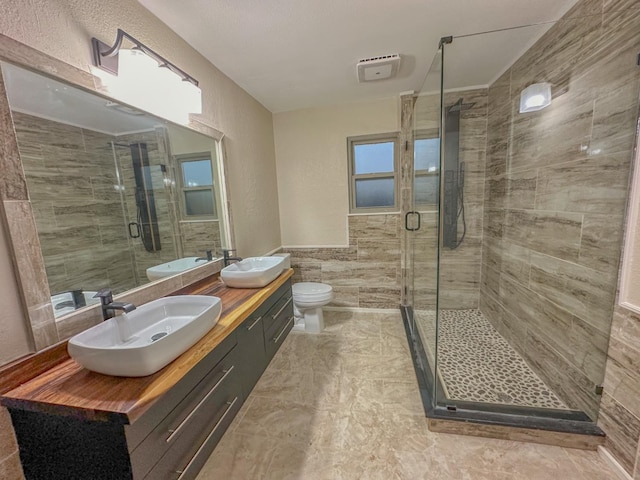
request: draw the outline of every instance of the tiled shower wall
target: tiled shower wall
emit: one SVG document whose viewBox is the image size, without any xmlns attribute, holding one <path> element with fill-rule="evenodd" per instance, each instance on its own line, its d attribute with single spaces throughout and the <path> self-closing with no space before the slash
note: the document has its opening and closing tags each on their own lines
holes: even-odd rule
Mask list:
<svg viewBox="0 0 640 480">
<path fill-rule="evenodd" d="M 118 136 L 117 141 L 123 144 L 145 143 L 147 147 L 148 158 L 157 217 L 157 225 L 160 241 L 160 249 L 152 252 L 146 250 L 140 238 L 131 240 L 135 268 L 140 283 L 147 283 L 146 269 L 153 266 L 174 260 L 179 257 L 177 230 L 172 227 L 177 224 L 175 199 L 170 190 L 165 187 L 164 180 L 166 173 L 162 171 L 162 166 L 166 171 L 170 168 L 164 129 L 160 128 L 158 130 Z M 115 151 L 122 176 L 121 180 L 124 187 L 126 222 L 136 222 L 138 216 L 135 196 L 129 192 L 135 192 L 136 187 L 130 147 L 116 147 Z"/>
<path fill-rule="evenodd" d="M 602 383 L 614 300 L 624 213 L 638 104 L 639 76 L 635 62 L 638 51 L 638 3 L 632 1 L 582 0 L 489 88 L 489 107 L 480 309 L 566 403 L 597 418 L 600 397 L 595 392 L 596 385 Z M 553 85 L 553 105 L 536 113 L 518 114 L 519 93 L 529 84 L 545 80 Z M 602 423 L 612 413 L 605 394 L 602 411 Z"/>
<path fill-rule="evenodd" d="M 458 224 L 458 238 L 462 240 L 455 249 L 443 248 L 440 252 L 439 272 L 437 262 L 437 228 L 438 216 L 436 212 L 418 207 L 421 212 L 422 224 L 420 230 L 414 233 L 412 238 L 414 283 L 414 303 L 417 310 L 435 310 L 436 284 L 439 279 L 439 307 L 446 309 L 467 309 L 478 308 L 480 288 L 482 233 L 482 225 L 484 201 L 488 93 L 486 89 L 476 89 L 444 94 L 445 109 L 460 100 L 471 107 L 462 111 L 460 115 L 459 150 L 458 163 L 464 164 L 465 176 L 463 189 L 464 195 L 464 216 L 466 220 L 466 232 L 463 240 L 463 224 L 461 215 Z M 440 96 L 418 97 L 416 101 L 416 129 L 438 131 L 440 113 Z"/>
<path fill-rule="evenodd" d="M 116 140 L 113 136 L 52 121 L 17 112 L 12 113 L 22 162 L 34 211 L 49 283 L 52 293 L 73 289 L 95 290 L 106 287 L 121 291 L 135 287 L 136 283 L 127 238 L 124 233 L 120 193 L 113 188 L 116 182 L 113 153 L 110 142 Z"/>
<path fill-rule="evenodd" d="M 64 124 L 18 112 L 12 112 L 21 157 L 35 214 L 47 275 L 52 293 L 75 289 L 96 290 L 107 287 L 121 293 L 147 281 L 146 268 L 182 257 L 181 246 L 185 256 L 205 256 L 205 250 L 212 250 L 215 258 L 222 255 L 219 221 L 178 221 L 177 200 L 173 192 L 165 187 L 164 180 L 171 168 L 163 130 L 116 136 Z M 120 192 L 113 187 L 118 184 L 111 141 L 122 145 L 139 142 L 146 143 L 151 167 L 161 244 L 161 250 L 148 253 L 139 239 L 128 239 L 124 223 L 137 221 L 137 210 L 134 196 L 135 182 L 130 149 L 126 146 L 116 146 L 115 151 L 124 188 L 124 209 L 127 217 L 124 221 Z M 167 165 L 167 172 L 162 172 L 160 165 Z"/>
</svg>

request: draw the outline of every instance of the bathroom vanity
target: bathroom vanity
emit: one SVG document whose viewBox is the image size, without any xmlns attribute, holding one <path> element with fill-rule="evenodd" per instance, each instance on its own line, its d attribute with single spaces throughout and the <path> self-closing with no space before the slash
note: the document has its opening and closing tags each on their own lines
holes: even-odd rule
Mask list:
<svg viewBox="0 0 640 480">
<path fill-rule="evenodd" d="M 195 478 L 294 324 L 290 277 L 293 272 L 290 268 L 263 289 L 227 289 L 216 275 L 181 290 L 175 294 L 213 295 L 222 298 L 223 310 L 219 323 L 190 349 L 156 374 L 139 378 L 124 378 L 101 375 L 84 369 L 68 356 L 52 361 L 52 367 L 2 396 L 1 404 L 9 409 L 18 441 L 24 472 L 27 479 L 154 479 L 188 479 Z"/>
</svg>

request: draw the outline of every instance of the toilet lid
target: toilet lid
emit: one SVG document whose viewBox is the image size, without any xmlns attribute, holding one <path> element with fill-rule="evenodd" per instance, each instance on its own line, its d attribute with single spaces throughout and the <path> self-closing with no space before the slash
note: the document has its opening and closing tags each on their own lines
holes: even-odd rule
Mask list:
<svg viewBox="0 0 640 480">
<path fill-rule="evenodd" d="M 300 295 L 325 294 L 332 291 L 332 287 L 326 284 L 314 282 L 302 282 L 300 283 L 293 284 L 292 288 L 293 294 L 297 296 Z"/>
</svg>

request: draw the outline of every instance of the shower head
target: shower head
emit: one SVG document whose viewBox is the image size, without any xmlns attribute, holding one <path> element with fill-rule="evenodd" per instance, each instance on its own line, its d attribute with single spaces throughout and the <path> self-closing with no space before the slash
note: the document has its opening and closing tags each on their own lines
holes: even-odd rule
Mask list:
<svg viewBox="0 0 640 480">
<path fill-rule="evenodd" d="M 463 99 L 461 97 L 456 103 L 452 105 L 447 108 L 447 113 L 453 113 L 467 110 L 472 108 L 475 104 L 475 102 L 471 103 L 463 103 Z"/>
</svg>

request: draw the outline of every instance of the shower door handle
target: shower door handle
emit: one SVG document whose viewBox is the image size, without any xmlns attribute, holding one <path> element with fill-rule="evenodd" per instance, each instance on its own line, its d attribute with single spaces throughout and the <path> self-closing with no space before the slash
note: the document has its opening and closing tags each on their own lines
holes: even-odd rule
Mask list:
<svg viewBox="0 0 640 480">
<path fill-rule="evenodd" d="M 410 211 L 405 214 L 405 229 L 409 231 L 416 231 L 420 229 L 421 225 L 421 216 L 419 212 L 417 211 Z M 409 227 L 409 216 L 411 215 L 417 215 L 417 225 L 415 228 Z"/>
<path fill-rule="evenodd" d="M 128 225 L 128 229 L 130 238 L 138 238 L 141 236 L 140 225 L 136 222 L 130 222 Z M 135 233 L 132 229 L 135 225 L 135 229 L 136 227 Z"/>
</svg>

